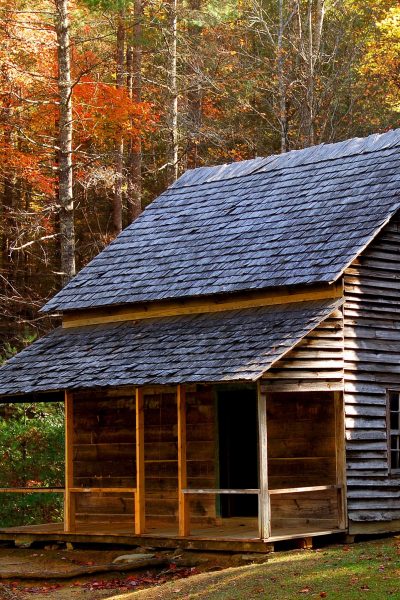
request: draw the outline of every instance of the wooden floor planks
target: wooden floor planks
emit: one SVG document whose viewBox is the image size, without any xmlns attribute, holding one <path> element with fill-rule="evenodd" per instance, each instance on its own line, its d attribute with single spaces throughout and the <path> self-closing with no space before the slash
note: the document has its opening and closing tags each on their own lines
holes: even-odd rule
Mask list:
<svg viewBox="0 0 400 600">
<path fill-rule="evenodd" d="M 128 545 L 142 544 L 163 547 L 173 547 L 177 545 L 188 548 L 199 549 L 242 551 L 267 551 L 271 543 L 280 540 L 302 538 L 339 533 L 339 529 L 330 527 L 318 521 L 298 524 L 292 523 L 289 528 L 279 527 L 272 527 L 271 537 L 267 542 L 259 539 L 257 518 L 237 518 L 223 519 L 219 525 L 199 528 L 193 527 L 191 536 L 184 538 L 178 536 L 178 525 L 172 527 L 167 525 L 163 528 L 159 526 L 147 527 L 146 533 L 139 536 L 133 535 L 132 528 L 128 529 L 126 524 L 102 524 L 101 528 L 92 524 L 78 526 L 81 531 L 72 533 L 65 533 L 61 523 L 4 528 L 0 528 L 0 540 L 63 541 L 69 541 L 91 543 L 97 542 L 104 543 L 124 543 Z"/>
</svg>

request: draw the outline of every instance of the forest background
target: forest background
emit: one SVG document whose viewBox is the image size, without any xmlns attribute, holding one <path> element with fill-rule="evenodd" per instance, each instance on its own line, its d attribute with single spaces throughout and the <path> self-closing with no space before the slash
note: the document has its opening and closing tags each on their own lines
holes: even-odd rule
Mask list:
<svg viewBox="0 0 400 600">
<path fill-rule="evenodd" d="M 400 125 L 400 5 L 395 0 L 0 0 L 0 363 L 58 323 L 39 312 L 40 306 L 140 213 L 142 209 L 188 168 L 237 161 L 383 131 Z M 39 485 L 62 485 L 62 408 L 56 405 L 0 405 L 0 486 Z M 1 524 L 19 523 L 22 511 L 25 521 L 59 519 L 61 506 L 49 493 L 36 504 L 33 495 L 28 504 L 23 497 L 2 502 Z"/>
</svg>

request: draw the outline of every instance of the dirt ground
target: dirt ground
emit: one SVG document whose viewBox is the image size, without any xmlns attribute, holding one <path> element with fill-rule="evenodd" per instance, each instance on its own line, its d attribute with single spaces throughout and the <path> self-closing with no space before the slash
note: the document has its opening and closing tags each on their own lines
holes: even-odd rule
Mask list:
<svg viewBox="0 0 400 600">
<path fill-rule="evenodd" d="M 0 548 L 0 600 L 25 600 L 29 598 L 41 600 L 90 600 L 118 598 L 120 595 L 187 578 L 200 573 L 217 571 L 230 567 L 246 564 L 252 560 L 246 555 L 240 555 L 175 551 L 175 553 L 152 551 L 153 561 L 160 564 L 140 569 L 122 567 L 110 572 L 106 572 L 113 560 L 120 555 L 149 551 L 146 549 L 121 549 L 105 550 L 83 549 L 66 549 L 49 546 L 42 549 Z M 267 560 L 264 555 L 254 555 L 253 560 Z M 93 569 L 101 572 L 90 573 Z"/>
<path fill-rule="evenodd" d="M 300 599 L 319 600 L 323 598 L 330 600 L 381 600 L 386 597 L 400 600 L 400 536 L 389 536 L 385 538 L 365 541 L 349 545 L 341 543 L 322 544 L 319 548 L 278 551 L 267 555 L 255 554 L 202 553 L 180 550 L 169 552 L 145 548 L 129 549 L 124 548 L 104 549 L 69 549 L 49 547 L 45 549 L 0 548 L 0 600 L 139 600 L 291 600 Z M 135 560 L 153 561 L 148 567 L 136 570 L 125 570 L 120 565 L 114 572 L 106 572 L 106 568 L 115 568 L 113 561 L 118 555 L 135 553 Z M 95 573 L 86 573 L 94 569 L 103 571 Z"/>
</svg>

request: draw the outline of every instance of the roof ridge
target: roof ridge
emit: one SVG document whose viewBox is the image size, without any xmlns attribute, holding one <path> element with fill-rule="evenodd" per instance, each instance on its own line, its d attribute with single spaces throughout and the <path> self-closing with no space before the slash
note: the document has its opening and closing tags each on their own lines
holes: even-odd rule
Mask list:
<svg viewBox="0 0 400 600">
<path fill-rule="evenodd" d="M 329 283 L 339 277 L 342 271 L 371 241 L 384 224 L 400 206 L 400 129 L 384 134 L 296 151 L 284 155 L 244 162 L 230 166 L 200 169 L 181 179 L 176 188 L 164 193 L 144 211 L 143 215 L 116 238 L 113 243 L 89 264 L 60 292 L 43 307 L 43 311 L 90 309 L 95 307 L 177 299 L 287 286 Z M 180 184 L 197 182 L 210 179 L 210 183 L 189 187 Z M 288 166 L 286 170 L 276 171 L 280 166 Z"/>
<path fill-rule="evenodd" d="M 315 163 L 319 163 L 355 155 L 368 154 L 400 146 L 400 127 L 380 134 L 375 133 L 363 138 L 357 137 L 333 143 L 323 143 L 301 149 L 297 149 L 281 154 L 273 154 L 266 157 L 258 157 L 241 161 L 219 165 L 199 167 L 187 171 L 167 189 L 176 189 L 182 187 L 191 187 L 217 181 L 228 180 L 258 173 L 280 170 L 290 167 L 296 167 Z"/>
</svg>

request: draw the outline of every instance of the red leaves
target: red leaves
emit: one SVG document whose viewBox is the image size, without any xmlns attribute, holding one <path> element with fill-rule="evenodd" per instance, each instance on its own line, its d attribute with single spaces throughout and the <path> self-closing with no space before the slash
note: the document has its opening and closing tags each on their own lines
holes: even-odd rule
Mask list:
<svg viewBox="0 0 400 600">
<path fill-rule="evenodd" d="M 62 587 L 61 584 L 55 584 L 35 586 L 29 586 L 18 588 L 18 591 L 29 594 L 46 594 L 58 589 Z M 13 582 L 10 586 L 14 590 L 17 586 L 17 582 Z"/>
<path fill-rule="evenodd" d="M 68 584 L 67 588 L 70 587 L 81 588 L 88 591 L 107 590 L 131 591 L 140 587 L 146 587 L 159 585 L 167 582 L 167 581 L 183 579 L 200 572 L 194 567 L 190 568 L 178 568 L 175 564 L 171 564 L 168 572 L 164 571 L 158 574 L 149 572 L 143 575 L 130 575 L 126 577 L 122 577 L 106 579 L 95 579 L 88 582 L 75 582 L 72 584 Z M 42 585 L 35 585 L 20 587 L 20 582 L 15 581 L 8 585 L 10 589 L 19 591 L 25 594 L 47 594 L 64 586 L 58 583 Z M 94 563 L 90 562 L 81 563 L 89 565 Z M 75 563 L 80 561 L 71 561 Z"/>
<path fill-rule="evenodd" d="M 168 581 L 171 580 L 186 578 L 199 572 L 196 568 L 177 568 L 176 565 L 171 565 L 167 573 L 163 572 L 159 574 L 153 574 L 149 572 L 145 575 L 132 575 L 122 578 L 118 578 L 97 580 L 93 580 L 89 582 L 81 583 L 77 582 L 72 585 L 91 591 L 100 590 L 112 590 L 117 589 L 121 591 L 128 591 L 136 588 L 140 586 L 152 586 L 159 585 Z"/>
</svg>

